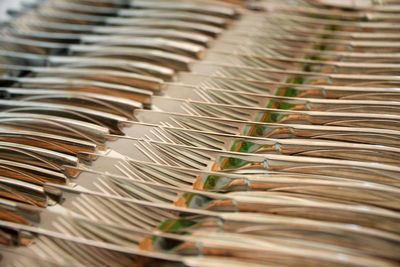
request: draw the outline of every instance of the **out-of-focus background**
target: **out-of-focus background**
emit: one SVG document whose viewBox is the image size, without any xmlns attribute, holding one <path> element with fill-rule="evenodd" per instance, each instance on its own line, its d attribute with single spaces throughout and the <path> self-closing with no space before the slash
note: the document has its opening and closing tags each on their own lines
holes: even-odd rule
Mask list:
<svg viewBox="0 0 400 267">
<path fill-rule="evenodd" d="M 6 12 L 7 9 L 10 8 L 14 8 L 18 7 L 21 1 L 22 0 L 0 0 L 0 22 L 3 22 L 9 19 L 9 17 Z"/>
</svg>

